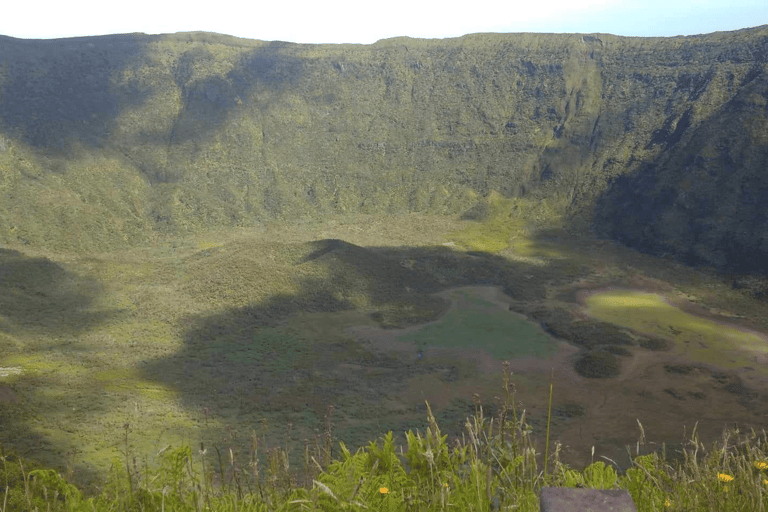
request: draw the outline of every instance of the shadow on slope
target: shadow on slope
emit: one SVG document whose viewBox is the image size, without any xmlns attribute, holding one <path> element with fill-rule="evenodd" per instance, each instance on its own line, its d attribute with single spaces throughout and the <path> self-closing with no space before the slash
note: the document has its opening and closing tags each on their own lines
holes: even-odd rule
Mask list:
<svg viewBox="0 0 768 512">
<path fill-rule="evenodd" d="M 282 439 L 286 423 L 292 425 L 289 442 L 295 454 L 302 441 L 322 429 L 329 405 L 335 407 L 333 422 L 343 432 L 338 437 L 350 446 L 361 446 L 390 429 L 399 435 L 411 428 L 426 427 L 424 405 L 393 403 L 391 393 L 414 375 L 444 371 L 443 363 L 415 360 L 395 355 L 372 352 L 345 331 L 348 326 L 365 324 L 387 328 L 406 326 L 437 319 L 450 305 L 433 293 L 452 287 L 476 284 L 500 286 L 521 304 L 545 299 L 545 284 L 572 280 L 556 261 L 551 268 L 532 272 L 528 265 L 486 253 L 467 254 L 444 247 L 363 248 L 337 239 L 282 246 L 280 255 L 286 268 L 293 269 L 293 293 L 274 294 L 257 303 L 182 320 L 184 348 L 168 357 L 148 362 L 142 369 L 145 379 L 158 381 L 178 391 L 186 408 L 203 410 L 229 424 L 256 425 L 266 417 L 273 427 L 268 437 Z M 241 254 L 227 251 L 227 256 L 205 265 L 207 297 L 214 302 L 229 292 L 231 297 L 240 297 L 242 286 L 252 286 L 253 260 L 245 269 Z M 454 404 L 437 415 L 446 421 L 446 432 L 458 436 L 464 428 L 456 415 L 472 413 Z M 283 279 L 276 270 L 274 279 Z"/>
<path fill-rule="evenodd" d="M 279 42 L 264 43 L 214 34 L 181 33 L 169 35 L 128 34 L 51 40 L 26 40 L 0 36 L 0 52 L 7 63 L 5 80 L 0 88 L 0 133 L 22 141 L 49 156 L 70 156 L 75 142 L 91 150 L 106 147 L 112 135 L 132 128 L 118 125 L 119 117 L 123 110 L 141 106 L 153 97 L 164 93 L 163 85 L 145 81 L 140 67 L 158 66 L 150 44 L 165 46 L 172 56 L 176 51 L 174 45 L 179 42 L 194 43 L 191 49 L 178 53 L 176 62 L 171 65 L 172 79 L 181 96 L 181 106 L 170 127 L 160 119 L 144 119 L 147 127 L 120 143 L 126 149 L 149 144 L 166 148 L 209 138 L 220 131 L 231 113 L 249 98 L 252 90 L 258 88 L 267 93 L 266 102 L 278 102 L 287 82 L 294 83 L 302 76 L 303 62 L 282 50 L 291 44 Z M 178 181 L 183 171 L 144 161 L 138 165 L 152 184 Z M 229 59 L 234 60 L 234 69 L 226 73 L 217 72 Z M 215 54 L 223 43 L 235 56 Z M 186 152 L 189 148 L 180 146 L 179 151 Z"/>
<path fill-rule="evenodd" d="M 7 249 L 0 249 L 0 330 L 11 336 L 25 336 L 35 334 L 42 334 L 53 337 L 76 336 L 111 318 L 114 313 L 91 310 L 92 303 L 102 290 L 96 281 L 69 272 L 60 265 L 45 257 L 29 257 L 18 251 Z"/>
<path fill-rule="evenodd" d="M 744 78 L 744 84 L 733 99 L 701 124 L 685 143 L 668 145 L 670 149 L 661 153 L 654 162 L 645 163 L 637 174 L 617 176 L 596 203 L 594 220 L 596 232 L 643 252 L 658 256 L 668 255 L 690 266 L 711 266 L 726 273 L 758 273 L 764 276 L 768 263 L 768 231 L 765 226 L 768 215 L 768 177 L 765 166 L 768 161 L 768 102 L 768 76 L 757 65 L 755 70 Z M 667 139 L 679 140 L 680 136 L 658 129 L 652 141 L 667 146 Z"/>
<path fill-rule="evenodd" d="M 284 91 L 296 85 L 303 75 L 304 59 L 298 59 L 283 50 L 292 44 L 275 41 L 257 47 L 238 55 L 233 69 L 225 74 L 211 73 L 221 66 L 222 57 L 213 53 L 214 46 L 208 47 L 198 46 L 181 54 L 174 70 L 174 82 L 181 92 L 183 105 L 174 126 L 171 143 L 179 144 L 192 140 L 205 139 L 219 132 L 230 114 L 247 100 L 255 88 L 269 93 L 270 97 L 265 102 L 273 103 L 279 101 Z M 167 40 L 183 37 L 182 33 Z M 256 45 L 259 41 L 250 41 L 250 46 Z"/>
<path fill-rule="evenodd" d="M 57 393 L 78 392 L 69 385 L 62 386 L 68 379 L 71 369 L 64 361 L 70 357 L 69 351 L 77 348 L 77 339 L 98 326 L 113 319 L 119 312 L 94 309 L 94 303 L 102 289 L 96 281 L 73 273 L 45 257 L 30 257 L 16 250 L 0 249 L 0 366 L 10 382 L 0 385 L 10 391 L 10 399 L 0 405 L 0 442 L 20 455 L 63 470 L 67 462 L 60 455 L 72 449 L 36 427 L 36 416 L 43 415 L 53 418 L 63 418 L 76 414 L 97 412 L 96 402 L 88 401 L 87 411 L 71 412 L 62 400 L 57 399 Z M 76 471 L 84 481 L 93 481 L 97 473 L 86 467 L 78 466 Z M 31 396 L 37 406 L 31 407 L 22 401 Z M 76 358 L 81 356 L 76 352 L 70 355 Z M 19 374 L 17 364 L 23 368 Z"/>
<path fill-rule="evenodd" d="M 110 133 L 114 131 L 116 119 L 120 109 L 132 104 L 141 104 L 151 92 L 135 89 L 129 85 L 121 88 L 115 85 L 115 73 L 142 54 L 144 47 L 152 38 L 142 34 L 125 34 L 93 37 L 49 40 L 26 40 L 0 36 L 0 49 L 7 66 L 7 76 L 0 94 L 0 131 L 41 150 L 57 154 L 67 155 L 76 141 L 92 149 L 104 146 Z"/>
</svg>

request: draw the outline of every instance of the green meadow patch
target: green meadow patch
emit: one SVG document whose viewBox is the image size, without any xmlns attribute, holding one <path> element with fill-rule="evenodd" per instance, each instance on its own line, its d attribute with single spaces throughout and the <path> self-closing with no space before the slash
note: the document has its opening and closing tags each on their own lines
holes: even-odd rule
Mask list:
<svg viewBox="0 0 768 512">
<path fill-rule="evenodd" d="M 705 346 L 717 347 L 724 340 L 729 340 L 734 344 L 762 351 L 766 351 L 764 338 L 751 332 L 741 330 L 729 325 L 688 313 L 670 304 L 661 296 L 657 294 L 625 290 L 614 290 L 590 295 L 585 301 L 590 315 L 601 320 L 632 329 L 639 332 L 656 336 L 673 336 L 678 340 L 689 343 L 695 341 Z"/>
<path fill-rule="evenodd" d="M 557 227 L 560 217 L 554 208 L 545 201 L 533 201 L 521 198 L 506 198 L 494 190 L 488 196 L 479 200 L 476 204 L 463 218 L 468 221 L 464 227 L 451 233 L 448 238 L 462 248 L 468 251 L 483 252 L 496 254 L 506 250 L 518 256 L 530 258 L 540 257 L 549 258 L 559 258 L 564 255 L 554 247 L 547 247 L 539 241 L 535 241 L 531 234 L 536 228 L 544 226 Z"/>
<path fill-rule="evenodd" d="M 457 301 L 458 307 L 450 309 L 439 321 L 427 325 L 417 330 L 401 336 L 399 341 L 412 342 L 418 348 L 430 346 L 460 348 L 485 350 L 495 358 L 500 360 L 528 356 L 543 358 L 551 356 L 557 350 L 550 338 L 535 324 L 496 305 L 466 291 L 455 291 L 451 293 L 451 299 Z"/>
</svg>

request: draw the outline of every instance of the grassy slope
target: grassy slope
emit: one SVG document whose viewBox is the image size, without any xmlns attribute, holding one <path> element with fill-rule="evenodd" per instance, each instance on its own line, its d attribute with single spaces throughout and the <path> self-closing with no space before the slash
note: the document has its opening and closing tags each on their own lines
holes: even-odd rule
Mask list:
<svg viewBox="0 0 768 512">
<path fill-rule="evenodd" d="M 297 45 L 244 40 L 211 34 L 130 35 L 66 41 L 52 45 L 4 38 L 0 43 L 7 58 L 0 66 L 0 239 L 60 250 L 97 251 L 139 246 L 165 235 L 182 236 L 214 227 L 254 226 L 271 220 L 317 219 L 332 213 L 395 214 L 410 212 L 451 215 L 465 212 L 488 193 L 547 201 L 546 218 L 584 228 L 592 221 L 593 199 L 607 194 L 596 220 L 603 232 L 649 250 L 663 249 L 648 243 L 649 237 L 664 241 L 664 250 L 684 257 L 689 247 L 706 263 L 721 265 L 726 242 L 742 247 L 751 241 L 741 235 L 731 241 L 718 217 L 727 216 L 740 226 L 762 212 L 762 201 L 736 186 L 723 206 L 696 210 L 722 192 L 729 162 L 737 162 L 744 179 L 757 180 L 765 144 L 763 104 L 766 28 L 685 38 L 624 38 L 608 35 L 486 34 L 439 41 L 392 39 L 372 45 Z M 696 168 L 721 180 L 696 180 L 694 199 L 670 202 L 666 190 L 678 188 L 676 173 L 700 148 L 711 148 Z M 636 203 L 645 197 L 669 212 L 651 210 L 636 224 L 610 209 Z M 640 174 L 641 198 L 622 197 L 622 187 L 605 189 L 614 177 Z M 748 117 L 749 137 L 723 144 L 714 128 L 725 123 L 733 132 Z M 692 215 L 698 219 L 699 241 L 682 237 Z"/>
</svg>

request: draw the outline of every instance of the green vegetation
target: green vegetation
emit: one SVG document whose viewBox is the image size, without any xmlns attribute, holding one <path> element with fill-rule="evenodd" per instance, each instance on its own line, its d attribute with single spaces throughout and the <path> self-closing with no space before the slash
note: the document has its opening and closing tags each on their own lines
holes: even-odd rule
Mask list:
<svg viewBox="0 0 768 512">
<path fill-rule="evenodd" d="M 548 415 L 543 473 L 527 425 L 542 426 L 541 410 L 519 414 L 504 371 L 505 402 L 492 402 L 498 386 L 465 356 L 424 357 L 419 347 L 474 351 L 491 361 L 550 354 L 536 323 L 571 347 L 573 370 L 584 381 L 614 384 L 626 403 L 649 391 L 621 378 L 626 359 L 646 351 L 688 353 L 734 371 L 749 367 L 762 348 L 754 338 L 672 308 L 653 298 L 621 292 L 596 296 L 582 309 L 567 287 L 587 283 L 625 288 L 660 283 L 710 308 L 737 312 L 754 329 L 768 330 L 766 280 L 746 275 L 723 277 L 635 253 L 593 236 L 596 231 L 651 252 L 726 269 L 743 253 L 754 255 L 752 267 L 765 270 L 764 202 L 756 194 L 765 189 L 765 84 L 759 62 L 768 28 L 685 38 L 622 38 L 609 35 L 483 34 L 442 41 L 391 39 L 372 45 L 300 45 L 243 40 L 214 34 L 126 35 L 44 42 L 0 37 L 0 318 L 0 444 L 23 458 L 4 454 L 5 510 L 302 510 L 306 509 L 479 510 L 505 506 L 532 510 L 541 485 L 626 486 L 642 510 L 765 510 L 765 453 L 742 445 L 713 450 L 705 463 L 687 459 L 685 472 L 636 447 L 634 468 L 580 464 L 578 473 L 561 465 L 557 449 L 550 475 L 549 438 L 565 437 L 573 424 L 599 430 L 586 420 L 597 407 L 573 396 Z M 723 416 L 760 417 L 743 383 L 715 373 L 705 396 Z M 706 393 L 668 385 L 665 424 Z M 449 289 L 488 286 L 505 293 L 503 308 L 469 295 L 451 297 Z M 411 332 L 376 349 L 358 330 L 399 332 Z M 544 386 L 537 375 L 518 375 L 518 386 L 533 394 Z M 691 373 L 693 366 L 670 364 L 663 371 L 676 377 Z M 570 456 L 583 459 L 584 441 L 572 437 Z M 754 352 L 725 358 L 729 342 Z M 608 445 L 628 432 L 624 427 L 603 437 Z M 506 306 L 529 319 L 502 314 Z M 475 309 L 450 308 L 463 300 Z M 370 442 L 386 432 L 382 447 Z"/>
<path fill-rule="evenodd" d="M 543 486 L 628 490 L 639 512 L 664 510 L 693 512 L 717 510 L 764 511 L 768 505 L 768 455 L 765 450 L 766 433 L 729 445 L 730 437 L 740 432 L 724 432 L 722 447 L 715 445 L 703 460 L 698 459 L 699 448 L 706 454 L 706 447 L 697 440 L 695 428 L 691 440 L 693 449 L 684 451 L 684 464 L 668 463 L 665 453 L 639 456 L 639 444 L 645 444 L 643 426 L 632 468 L 620 477 L 610 466 L 598 460 L 580 472 L 559 463 L 559 442 L 552 457 L 554 470 L 549 472 L 549 437 L 543 471 L 539 471 L 524 410 L 518 415 L 511 375 L 505 365 L 503 387 L 506 396 L 498 417 L 487 418 L 476 402 L 476 414 L 465 422 L 467 436 L 450 441 L 443 435 L 427 402 L 428 426 L 425 435 L 408 431 L 406 449 L 396 447 L 391 433 L 353 453 L 340 443 L 340 457 L 332 458 L 330 422 L 323 441 L 316 439 L 314 449 L 305 448 L 303 471 L 292 473 L 287 452 L 279 447 L 269 452 L 267 467 L 259 466 L 259 440 L 254 432 L 249 450 L 250 462 L 247 467 L 238 464 L 231 448 L 223 454 L 218 446 L 206 448 L 203 443 L 195 454 L 189 446 L 164 447 L 158 454 L 160 463 L 157 467 L 139 466 L 129 444 L 130 426 L 126 423 L 123 458 L 114 460 L 109 480 L 89 497 L 56 471 L 32 466 L 15 457 L 2 455 L 5 489 L 1 510 L 98 511 L 224 511 L 357 510 L 438 511 L 456 509 L 471 511 L 504 510 L 539 511 L 538 494 Z M 547 431 L 548 435 L 552 401 L 551 385 Z"/>
<path fill-rule="evenodd" d="M 586 301 L 590 315 L 613 324 L 630 328 L 637 332 L 653 335 L 664 335 L 661 329 L 677 331 L 679 337 L 690 340 L 699 339 L 709 345 L 724 339 L 734 340 L 761 350 L 762 337 L 754 333 L 748 332 L 682 311 L 657 294 L 646 293 L 635 291 L 617 290 L 591 295 Z M 657 329 L 649 332 L 651 326 Z"/>
<path fill-rule="evenodd" d="M 465 227 L 450 234 L 450 238 L 463 248 L 469 251 L 491 253 L 499 253 L 505 250 L 520 257 L 531 257 L 531 261 L 536 261 L 535 256 L 545 256 L 555 258 L 559 255 L 549 251 L 542 251 L 542 244 L 537 244 L 537 250 L 533 249 L 529 234 L 537 229 L 559 227 L 563 226 L 558 221 L 558 213 L 549 206 L 546 200 L 540 201 L 518 198 L 505 198 L 493 190 L 487 197 L 478 198 L 473 207 L 461 217 L 472 222 Z"/>
<path fill-rule="evenodd" d="M 481 299 L 472 300 L 467 292 L 452 292 L 453 300 L 460 301 L 459 306 L 443 315 L 439 323 L 431 324 L 407 334 L 400 336 L 399 340 L 412 343 L 416 347 L 423 349 L 427 346 L 454 347 L 486 351 L 496 359 L 501 360 L 534 355 L 543 358 L 555 351 L 551 339 L 542 332 L 537 326 L 526 319 L 515 316 L 493 304 Z M 510 333 L 514 333 L 514 342 L 510 342 Z"/>
<path fill-rule="evenodd" d="M 497 254 L 455 249 L 455 235 L 477 221 L 410 215 L 397 217 L 335 217 L 324 223 L 266 225 L 263 230 L 218 230 L 119 252 L 86 255 L 53 253 L 21 245 L 0 251 L 2 335 L 3 387 L 19 398 L 0 407 L 3 424 L 0 441 L 9 449 L 60 470 L 66 453 L 77 452 L 77 485 L 100 485 L 121 448 L 112 439 L 126 422 L 141 435 L 131 436 L 134 452 L 151 455 L 167 445 L 180 446 L 202 441 L 211 446 L 241 445 L 243 433 L 258 425 L 266 438 L 279 439 L 290 423 L 290 437 L 285 440 L 294 468 L 302 462 L 302 439 L 311 439 L 323 426 L 328 405 L 333 403 L 337 438 L 354 451 L 390 430 L 398 443 L 405 443 L 402 433 L 425 423 L 418 392 L 431 390 L 447 398 L 429 400 L 445 433 L 460 436 L 473 392 L 493 397 L 492 384 L 471 362 L 446 357 L 416 361 L 417 338 L 402 338 L 412 352 L 377 350 L 360 342 L 347 330 L 354 327 L 423 329 L 418 324 L 439 318 L 431 333 L 447 347 L 483 346 L 495 361 L 516 357 L 529 342 L 530 354 L 541 354 L 540 333 L 514 315 L 507 316 L 483 299 L 458 293 L 456 300 L 484 313 L 448 308 L 449 299 L 434 292 L 478 284 L 497 286 L 510 300 L 509 306 L 584 351 L 574 369 L 589 378 L 615 375 L 626 348 L 660 349 L 671 343 L 668 335 L 633 338 L 617 323 L 593 319 L 576 322 L 555 291 L 578 280 L 590 278 L 627 286 L 639 274 L 674 283 L 691 294 L 703 297 L 713 307 L 732 309 L 750 317 L 764 329 L 764 307 L 739 291 L 730 290 L 717 278 L 585 237 L 574 237 L 554 228 L 523 231 Z M 519 337 L 513 354 L 497 331 L 512 331 Z M 485 219 L 509 214 L 509 203 L 499 202 L 500 208 Z M 553 421 L 555 435 L 570 428 L 565 419 Z M 538 264 L 517 259 L 516 243 Z M 481 405 L 494 416 L 499 409 L 488 397 Z M 241 466 L 249 464 L 246 452 L 234 451 Z M 536 384 L 522 374 L 519 386 Z M 149 466 L 162 462 L 148 455 Z M 528 420 L 538 427 L 542 418 Z"/>
<path fill-rule="evenodd" d="M 537 222 L 600 232 L 640 249 L 723 268 L 745 261 L 739 271 L 762 273 L 767 245 L 763 234 L 766 146 L 765 82 L 762 78 L 766 27 L 692 37 L 628 38 L 604 34 L 476 34 L 447 40 L 388 39 L 372 45 L 303 45 L 240 39 L 218 34 L 192 33 L 156 36 L 132 34 L 44 41 L 0 39 L 0 242 L 82 253 L 119 250 L 216 228 L 253 227 L 276 221 L 318 221 L 332 215 L 462 215 L 484 198 L 496 196 L 535 205 Z M 499 254 L 522 227 L 516 219 L 481 220 L 456 235 L 455 243 L 470 250 Z M 539 262 L 520 244 L 517 257 Z"/>
</svg>

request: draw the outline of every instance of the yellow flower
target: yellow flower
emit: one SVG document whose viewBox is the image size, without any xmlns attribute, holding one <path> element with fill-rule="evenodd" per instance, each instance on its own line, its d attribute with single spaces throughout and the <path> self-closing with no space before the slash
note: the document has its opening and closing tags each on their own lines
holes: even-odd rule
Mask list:
<svg viewBox="0 0 768 512">
<path fill-rule="evenodd" d="M 381 494 L 386 494 L 390 491 L 385 487 L 381 487 L 379 490 Z"/>
<path fill-rule="evenodd" d="M 733 477 L 729 475 L 720 473 L 718 474 L 718 478 L 720 481 L 729 482 L 733 480 Z"/>
<path fill-rule="evenodd" d="M 670 507 L 671 505 L 671 503 L 669 499 L 666 499 L 665 502 L 665 506 Z"/>
<path fill-rule="evenodd" d="M 764 462 L 755 462 L 754 465 L 757 469 L 768 469 L 768 463 Z"/>
</svg>

